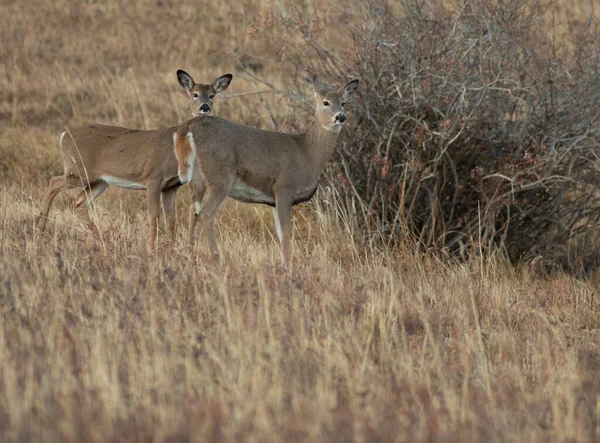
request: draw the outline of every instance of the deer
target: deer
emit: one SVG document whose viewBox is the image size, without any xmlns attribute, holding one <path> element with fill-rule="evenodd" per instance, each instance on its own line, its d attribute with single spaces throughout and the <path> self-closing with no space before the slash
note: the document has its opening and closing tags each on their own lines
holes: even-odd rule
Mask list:
<svg viewBox="0 0 600 443">
<path fill-rule="evenodd" d="M 75 198 L 75 209 L 88 227 L 95 232 L 95 228 L 90 218 L 88 208 L 109 186 L 131 189 L 146 190 L 150 231 L 150 249 L 154 250 L 161 203 L 165 220 L 168 239 L 173 243 L 175 236 L 175 213 L 176 193 L 178 188 L 191 180 L 195 157 L 194 146 L 187 137 L 177 137 L 182 125 L 154 130 L 142 130 L 96 124 L 66 128 L 59 139 L 65 174 L 51 178 L 36 221 L 39 232 L 44 232 L 52 201 L 61 191 L 76 188 L 83 189 Z M 230 73 L 218 77 L 213 84 L 197 84 L 186 71 L 177 70 L 177 80 L 189 96 L 188 110 L 193 118 L 204 118 L 211 114 L 213 101 L 216 95 L 227 89 L 233 77 Z"/>
<path fill-rule="evenodd" d="M 292 206 L 311 200 L 316 192 L 321 174 L 333 154 L 338 137 L 347 120 L 344 105 L 356 91 L 359 81 L 354 79 L 337 91 L 321 83 L 313 75 L 312 82 L 316 106 L 313 120 L 306 132 L 298 134 L 268 131 L 240 125 L 217 117 L 195 118 L 180 128 L 182 138 L 185 133 L 195 147 L 196 163 L 190 183 L 192 191 L 192 202 L 189 225 L 189 245 L 193 247 L 196 224 L 198 217 L 207 236 L 212 255 L 218 262 L 219 252 L 214 233 L 214 222 L 217 211 L 228 196 L 243 203 L 265 204 L 271 206 L 284 264 L 289 265 L 291 256 Z"/>
</svg>

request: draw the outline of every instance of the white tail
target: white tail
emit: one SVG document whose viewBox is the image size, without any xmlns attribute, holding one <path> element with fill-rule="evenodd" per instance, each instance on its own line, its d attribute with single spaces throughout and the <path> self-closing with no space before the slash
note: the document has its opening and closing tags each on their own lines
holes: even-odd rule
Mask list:
<svg viewBox="0 0 600 443">
<path fill-rule="evenodd" d="M 193 171 L 191 183 L 193 204 L 190 220 L 189 243 L 193 244 L 197 216 L 201 217 L 213 254 L 219 256 L 213 226 L 216 213 L 225 198 L 229 196 L 241 202 L 266 204 L 275 207 L 273 212 L 285 262 L 289 262 L 291 250 L 291 211 L 293 205 L 309 200 L 316 191 L 321 173 L 332 155 L 341 129 L 346 121 L 344 105 L 357 88 L 359 80 L 353 80 L 338 91 L 315 87 L 314 95 L 316 102 L 314 120 L 307 132 L 300 134 L 293 134 L 265 131 L 240 125 L 215 117 L 191 120 L 185 134 L 190 133 L 196 150 L 197 167 Z"/>
<path fill-rule="evenodd" d="M 175 230 L 175 196 L 179 186 L 191 180 L 195 154 L 194 145 L 182 130 L 188 123 L 178 126 L 147 131 L 95 124 L 68 129 L 60 136 L 60 146 L 64 164 L 64 174 L 51 179 L 37 221 L 39 231 L 44 231 L 49 211 L 54 197 L 63 190 L 74 188 L 84 188 L 75 200 L 75 207 L 88 225 L 93 228 L 87 207 L 111 185 L 131 189 L 145 189 L 147 193 L 148 210 L 150 219 L 150 248 L 154 249 L 161 200 L 165 217 L 169 239 L 173 241 Z M 215 95 L 228 87 L 233 75 L 227 74 L 220 77 L 212 85 L 198 84 L 185 71 L 179 70 L 176 74 L 181 85 L 188 93 L 190 98 L 189 111 L 194 116 L 209 115 Z"/>
</svg>

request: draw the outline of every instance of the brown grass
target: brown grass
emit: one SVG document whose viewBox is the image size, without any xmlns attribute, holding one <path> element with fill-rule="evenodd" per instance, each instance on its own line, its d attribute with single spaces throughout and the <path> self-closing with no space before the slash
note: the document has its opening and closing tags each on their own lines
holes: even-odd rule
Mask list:
<svg viewBox="0 0 600 443">
<path fill-rule="evenodd" d="M 454 265 L 415 252 L 408 241 L 402 250 L 381 252 L 360 244 L 354 237 L 352 220 L 337 220 L 334 193 L 323 190 L 316 201 L 295 211 L 294 264 L 288 274 L 281 266 L 268 209 L 228 202 L 218 216 L 219 243 L 224 256 L 220 265 L 207 265 L 208 249 L 203 237 L 193 253 L 183 247 L 189 191 L 183 189 L 178 200 L 179 228 L 176 246 L 148 254 L 144 193 L 109 189 L 92 211 L 101 234 L 97 240 L 84 230 L 71 208 L 71 196 L 57 197 L 47 234 L 34 234 L 32 224 L 48 178 L 61 172 L 57 139 L 63 125 L 94 121 L 144 128 L 176 123 L 184 119 L 185 97 L 176 82 L 175 70 L 182 67 L 203 81 L 235 69 L 235 52 L 238 48 L 266 55 L 261 74 L 285 89 L 284 65 L 275 62 L 280 42 L 259 40 L 253 29 L 269 25 L 269 8 L 290 8 L 290 4 L 248 1 L 229 5 L 215 1 L 80 2 L 32 0 L 0 4 L 0 290 L 0 440 L 5 441 L 593 441 L 600 439 L 600 317 L 597 276 L 583 281 L 560 275 L 544 278 L 485 259 Z M 237 121 L 268 128 L 267 113 L 256 95 L 220 100 L 215 113 Z M 322 16 L 331 40 L 345 29 L 334 21 L 344 12 L 344 3 L 316 1 L 298 7 Z M 265 96 L 279 123 L 290 110 L 275 97 Z M 229 93 L 253 90 L 253 85 L 236 76 Z M 588 3 L 562 10 L 574 14 Z"/>
</svg>

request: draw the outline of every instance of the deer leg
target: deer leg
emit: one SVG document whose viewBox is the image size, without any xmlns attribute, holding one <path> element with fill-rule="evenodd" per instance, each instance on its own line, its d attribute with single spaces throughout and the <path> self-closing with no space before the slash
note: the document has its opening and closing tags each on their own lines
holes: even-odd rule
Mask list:
<svg viewBox="0 0 600 443">
<path fill-rule="evenodd" d="M 148 212 L 150 224 L 150 249 L 153 253 L 155 250 L 155 245 L 157 233 L 158 221 L 160 214 L 160 197 L 161 191 L 159 183 L 152 183 L 147 186 L 147 196 Z"/>
<path fill-rule="evenodd" d="M 276 230 L 277 236 L 280 242 L 282 241 L 282 232 L 278 214 L 277 207 L 272 207 L 272 214 Z"/>
<path fill-rule="evenodd" d="M 206 189 L 206 195 L 200 213 L 201 220 L 203 228 L 208 237 L 210 249 L 215 259 L 218 260 L 219 256 L 219 253 L 214 233 L 214 220 L 217 212 L 223 202 L 227 196 L 231 187 L 232 181 L 224 185 L 209 185 Z"/>
<path fill-rule="evenodd" d="M 99 180 L 85 187 L 85 189 L 75 198 L 75 207 L 76 211 L 80 217 L 88 227 L 90 230 L 95 231 L 94 225 L 89 215 L 89 205 L 106 190 L 110 186 L 106 182 Z M 88 203 L 85 205 L 82 203 Z"/>
<path fill-rule="evenodd" d="M 276 192 L 276 209 L 279 228 L 278 233 L 280 240 L 284 262 L 286 265 L 290 265 L 291 249 L 292 220 L 291 216 L 293 200 L 293 195 L 286 192 Z"/>
<path fill-rule="evenodd" d="M 173 243 L 175 240 L 176 211 L 176 189 L 170 189 L 172 190 L 165 191 L 161 193 L 161 199 L 163 211 L 164 216 L 167 230 L 168 240 Z"/>
<path fill-rule="evenodd" d="M 45 229 L 46 223 L 50 208 L 53 201 L 57 194 L 73 186 L 69 183 L 64 175 L 54 177 L 50 180 L 47 192 L 45 196 L 42 204 L 41 209 L 36 221 L 37 229 L 42 233 Z"/>
<path fill-rule="evenodd" d="M 85 188 L 76 198 L 75 202 L 75 206 L 78 207 L 85 202 L 89 205 L 106 190 L 110 186 L 105 181 L 99 180 L 85 187 Z"/>
<path fill-rule="evenodd" d="M 195 234 L 196 225 L 199 214 L 200 215 L 202 207 L 201 204 L 203 200 L 206 189 L 205 183 L 203 182 L 194 184 L 190 184 L 192 191 L 192 204 L 190 208 L 189 223 L 189 245 L 193 246 Z"/>
</svg>

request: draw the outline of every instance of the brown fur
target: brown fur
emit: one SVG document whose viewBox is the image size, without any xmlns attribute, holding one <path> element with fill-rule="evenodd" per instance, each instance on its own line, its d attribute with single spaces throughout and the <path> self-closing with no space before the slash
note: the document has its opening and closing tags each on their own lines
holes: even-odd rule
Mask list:
<svg viewBox="0 0 600 443">
<path fill-rule="evenodd" d="M 62 137 L 61 149 L 64 165 L 64 175 L 52 178 L 36 223 L 39 230 L 43 232 L 53 199 L 58 193 L 71 188 L 84 188 L 75 200 L 75 207 L 89 226 L 93 228 L 85 202 L 90 203 L 104 192 L 111 183 L 120 186 L 134 184 L 147 191 L 148 208 L 151 225 L 150 234 L 150 248 L 154 247 L 161 202 L 165 216 L 169 238 L 173 241 L 175 230 L 175 200 L 177 188 L 182 184 L 180 177 L 186 177 L 189 168 L 191 147 L 187 138 L 189 122 L 178 126 L 145 131 L 97 124 L 68 128 Z M 189 89 L 207 91 L 206 95 L 191 98 L 190 109 L 200 101 L 204 103 L 210 101 L 216 90 L 222 91 L 229 85 L 230 75 L 220 77 L 214 85 L 197 85 L 185 71 L 178 71 L 178 77 L 183 76 Z M 177 142 L 173 140 L 173 133 L 178 133 Z"/>
<path fill-rule="evenodd" d="M 265 203 L 276 207 L 276 221 L 281 223 L 281 240 L 284 259 L 287 263 L 290 257 L 291 209 L 294 204 L 307 200 L 314 194 L 322 171 L 333 153 L 343 122 L 337 122 L 336 116 L 345 118 L 342 105 L 356 89 L 359 81 L 353 81 L 338 91 L 324 90 L 315 91 L 316 107 L 313 123 L 305 134 L 294 134 L 266 131 L 240 125 L 215 117 L 195 119 L 190 122 L 190 128 L 196 147 L 196 157 L 198 166 L 194 169 L 191 183 L 194 206 L 190 218 L 190 243 L 193 243 L 196 217 L 201 214 L 212 252 L 219 255 L 213 231 L 214 217 L 223 200 L 228 196 L 247 203 Z M 199 204 L 201 208 L 200 214 L 195 213 Z"/>
</svg>

